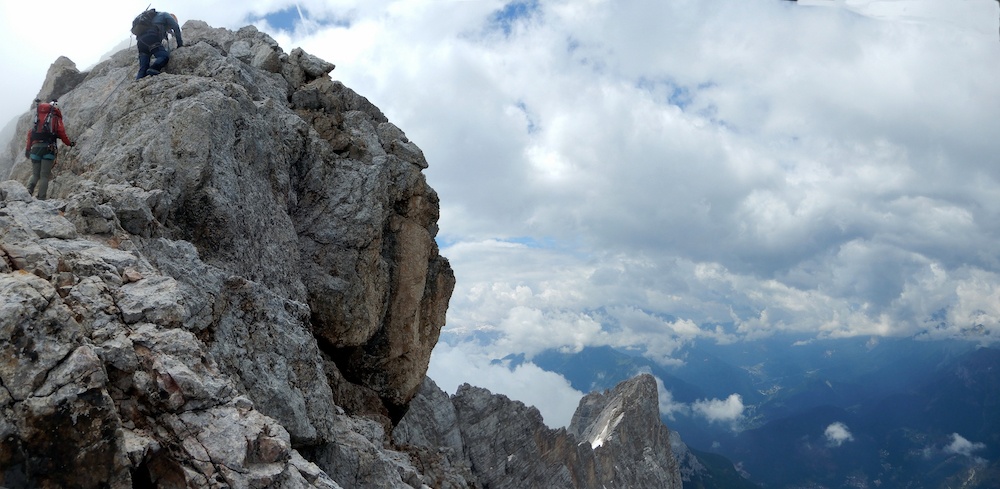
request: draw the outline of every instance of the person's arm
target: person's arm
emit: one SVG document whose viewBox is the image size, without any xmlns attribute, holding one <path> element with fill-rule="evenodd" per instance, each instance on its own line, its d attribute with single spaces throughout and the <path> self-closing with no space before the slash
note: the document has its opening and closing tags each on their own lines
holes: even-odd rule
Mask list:
<svg viewBox="0 0 1000 489">
<path fill-rule="evenodd" d="M 25 156 L 26 158 L 30 158 L 30 154 L 31 142 L 32 144 L 31 138 L 33 130 L 31 127 L 27 132 L 27 140 L 25 152 Z"/>
<path fill-rule="evenodd" d="M 168 16 L 168 26 L 173 30 L 176 42 L 177 47 L 179 48 L 183 46 L 183 43 L 181 29 L 177 21 L 172 16 Z"/>
<path fill-rule="evenodd" d="M 58 112 L 54 114 L 53 121 L 53 131 L 62 142 L 66 145 L 71 147 L 76 145 L 71 141 L 66 132 L 64 126 L 62 119 L 61 113 Z"/>
</svg>

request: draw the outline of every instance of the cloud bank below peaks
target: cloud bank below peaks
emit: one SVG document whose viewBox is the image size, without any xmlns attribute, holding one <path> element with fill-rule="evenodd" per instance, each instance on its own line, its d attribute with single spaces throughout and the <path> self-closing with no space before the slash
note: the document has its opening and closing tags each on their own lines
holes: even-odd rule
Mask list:
<svg viewBox="0 0 1000 489">
<path fill-rule="evenodd" d="M 881 5 L 876 19 L 841 9 L 802 8 L 782 2 L 723 2 L 709 6 L 690 2 L 638 2 L 630 5 L 545 3 L 500 35 L 465 36 L 448 43 L 481 78 L 469 88 L 450 84 L 447 95 L 477 101 L 462 109 L 461 124 L 437 126 L 442 147 L 426 150 L 446 157 L 442 165 L 431 169 L 443 197 L 442 240 L 460 278 L 449 324 L 455 333 L 489 329 L 513 351 L 585 344 L 648 344 L 665 356 L 675 343 L 702 336 L 728 341 L 788 332 L 827 337 L 862 335 L 965 337 L 992 343 L 1000 332 L 1000 265 L 985 245 L 998 239 L 998 168 L 990 163 L 1000 147 L 986 130 L 1000 113 L 998 92 L 996 32 L 981 30 L 980 14 L 995 19 L 995 2 L 967 2 L 946 22 L 895 15 Z M 548 333 L 535 340 L 524 334 L 526 312 Z M 453 169 L 447 157 L 457 149 L 466 154 Z M 424 106 L 456 107 L 436 98 Z M 464 144 L 474 134 L 486 135 L 474 146 Z M 861 1 L 846 5 L 864 14 Z"/>
</svg>

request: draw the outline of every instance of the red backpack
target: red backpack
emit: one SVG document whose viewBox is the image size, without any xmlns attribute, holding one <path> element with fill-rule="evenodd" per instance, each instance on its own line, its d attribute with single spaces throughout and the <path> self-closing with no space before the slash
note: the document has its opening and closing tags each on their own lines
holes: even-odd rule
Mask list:
<svg viewBox="0 0 1000 489">
<path fill-rule="evenodd" d="M 57 136 L 52 129 L 52 121 L 53 115 L 59 116 L 59 111 L 54 102 L 52 103 L 40 103 L 37 108 L 34 120 L 32 135 L 32 141 L 51 143 L 56 142 Z"/>
</svg>

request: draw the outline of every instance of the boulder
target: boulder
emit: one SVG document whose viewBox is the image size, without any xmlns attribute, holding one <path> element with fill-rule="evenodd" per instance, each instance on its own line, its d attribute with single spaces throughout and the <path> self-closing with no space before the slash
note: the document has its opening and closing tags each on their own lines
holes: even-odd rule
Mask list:
<svg viewBox="0 0 1000 489">
<path fill-rule="evenodd" d="M 45 80 L 42 87 L 35 98 L 45 102 L 59 99 L 80 84 L 87 76 L 87 72 L 80 72 L 73 61 L 64 56 L 60 56 L 56 61 L 51 64 L 47 72 Z"/>
</svg>

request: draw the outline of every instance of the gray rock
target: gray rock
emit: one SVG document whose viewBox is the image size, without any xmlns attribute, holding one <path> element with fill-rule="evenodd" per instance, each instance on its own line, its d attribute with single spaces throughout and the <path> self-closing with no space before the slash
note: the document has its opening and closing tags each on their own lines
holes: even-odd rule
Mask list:
<svg viewBox="0 0 1000 489">
<path fill-rule="evenodd" d="M 326 469 L 329 473 L 337 475 L 337 480 L 346 487 L 354 487 L 374 489 L 399 489 L 420 488 L 424 486 L 423 477 L 413 465 L 408 454 L 383 448 L 387 441 L 381 424 L 362 417 L 342 416 L 335 419 L 336 442 L 306 450 L 307 457 Z"/>
<path fill-rule="evenodd" d="M 308 332 L 309 310 L 307 305 L 273 295 L 259 284 L 235 277 L 225 281 L 213 307 L 215 322 L 203 335 L 211 334 L 209 341 L 211 353 L 234 378 L 253 401 L 256 408 L 277 419 L 290 434 L 298 446 L 321 444 L 334 439 L 333 419 L 337 414 L 331 388 L 327 380 L 316 339 Z"/>
<path fill-rule="evenodd" d="M 10 215 L 27 227 L 36 235 L 41 238 L 53 238 L 70 239 L 76 237 L 77 232 L 75 227 L 71 222 L 61 215 L 62 202 L 41 202 L 37 205 L 28 205 L 22 201 L 9 201 L 3 210 L 4 213 Z M 17 194 L 12 197 L 18 200 Z"/>
<path fill-rule="evenodd" d="M 294 87 L 301 86 L 311 81 L 329 74 L 336 66 L 307 53 L 300 48 L 295 48 L 288 57 L 288 62 L 283 65 L 281 73 L 288 82 Z"/>
<path fill-rule="evenodd" d="M 60 98 L 80 84 L 87 76 L 86 72 L 82 73 L 78 70 L 75 63 L 65 56 L 60 56 L 49 68 L 43 85 L 36 98 L 46 102 Z"/>
<path fill-rule="evenodd" d="M 591 484 L 595 467 L 593 452 L 587 447 L 578 448 L 577 440 L 568 434 L 565 429 L 553 430 L 546 427 L 538 410 L 501 395 L 494 395 L 487 390 L 464 384 L 452 398 L 457 413 L 467 455 L 480 483 L 485 487 L 496 488 L 544 487 L 552 488 L 599 487 Z"/>
<path fill-rule="evenodd" d="M 681 487 L 682 483 L 678 463 L 671 449 L 670 430 L 660 421 L 658 404 L 657 385 L 652 375 L 643 374 L 618 384 L 614 389 L 600 393 L 590 393 L 582 399 L 571 421 L 569 432 L 593 448 L 598 464 L 598 479 L 601 485 L 611 487 Z"/>
<path fill-rule="evenodd" d="M 697 483 L 699 480 L 710 476 L 706 468 L 683 441 L 677 432 L 670 432 L 670 438 L 671 448 L 678 461 L 679 468 L 683 482 L 688 484 L 693 483 Z"/>
<path fill-rule="evenodd" d="M 397 444 L 445 448 L 461 454 L 464 450 L 464 445 L 456 411 L 447 394 L 442 390 L 429 378 L 425 378 L 418 394 L 413 400 L 407 413 L 393 431 L 393 439 Z"/>
<path fill-rule="evenodd" d="M 445 489 L 454 489 L 480 486 L 469 459 L 465 454 L 465 444 L 455 407 L 446 393 L 439 388 L 430 378 L 426 378 L 417 394 L 411 402 L 409 410 L 392 432 L 394 442 L 403 447 L 417 460 L 430 487 Z"/>
<path fill-rule="evenodd" d="M 670 445 L 670 430 L 659 420 L 656 382 L 650 375 L 639 375 L 603 393 L 591 393 L 582 399 L 569 429 L 551 429 L 545 426 L 537 409 L 480 388 L 463 385 L 451 399 L 452 408 L 443 399 L 444 394 L 431 382 L 426 382 L 411 404 L 411 412 L 405 416 L 393 433 L 399 443 L 413 444 L 425 450 L 411 450 L 420 461 L 426 474 L 439 475 L 447 487 L 510 487 L 585 488 L 637 487 L 682 488 L 681 475 Z M 455 439 L 453 432 L 456 426 L 460 431 L 460 440 Z"/>
<path fill-rule="evenodd" d="M 4 487 L 132 487 L 136 477 L 189 487 L 229 486 L 339 487 L 329 475 L 294 451 L 290 435 L 278 421 L 253 408 L 253 403 L 240 394 L 231 377 L 223 373 L 202 341 L 182 326 L 184 313 L 178 306 L 178 282 L 160 274 L 138 255 L 95 242 L 78 239 L 41 238 L 19 220 L 9 219 L 0 240 L 8 271 L 0 274 L 0 353 L 6 361 L 0 363 L 0 482 Z M 58 263 L 57 274 L 47 279 L 19 268 L 21 261 L 8 260 L 13 247 L 42 249 Z M 131 283 L 121 279 L 131 271 L 147 275 Z M 42 206 L 41 200 L 26 205 Z"/>
<path fill-rule="evenodd" d="M 29 202 L 33 200 L 32 196 L 28 192 L 26 187 L 19 182 L 8 180 L 0 181 L 0 200 L 11 202 Z"/>
</svg>

